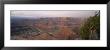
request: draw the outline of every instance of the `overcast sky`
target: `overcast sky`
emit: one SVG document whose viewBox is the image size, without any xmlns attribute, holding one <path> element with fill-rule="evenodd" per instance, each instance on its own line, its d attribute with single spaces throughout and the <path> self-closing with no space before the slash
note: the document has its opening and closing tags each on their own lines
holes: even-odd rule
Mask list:
<svg viewBox="0 0 110 50">
<path fill-rule="evenodd" d="M 83 11 L 79 10 L 76 10 L 72 11 L 74 10 L 70 11 L 31 11 L 27 10 L 23 11 L 24 10 L 20 11 L 16 10 L 18 11 L 15 10 L 11 11 L 11 17 L 32 17 L 30 18 L 34 17 L 32 18 L 43 17 L 89 17 L 94 15 L 96 11 L 97 12 L 99 10 L 81 10 Z"/>
</svg>

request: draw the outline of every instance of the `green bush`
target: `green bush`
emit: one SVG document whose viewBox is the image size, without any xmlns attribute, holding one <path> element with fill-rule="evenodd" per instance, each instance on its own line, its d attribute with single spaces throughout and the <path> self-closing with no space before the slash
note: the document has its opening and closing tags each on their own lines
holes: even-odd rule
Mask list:
<svg viewBox="0 0 110 50">
<path fill-rule="evenodd" d="M 80 29 L 80 35 L 82 39 L 91 39 L 89 37 L 92 29 L 97 30 L 95 31 L 99 40 L 100 34 L 100 16 L 96 14 L 97 15 L 92 16 L 94 17 L 89 17 L 85 23 L 83 24 L 82 25 Z M 94 37 L 93 36 L 93 38 L 94 38 Z"/>
</svg>

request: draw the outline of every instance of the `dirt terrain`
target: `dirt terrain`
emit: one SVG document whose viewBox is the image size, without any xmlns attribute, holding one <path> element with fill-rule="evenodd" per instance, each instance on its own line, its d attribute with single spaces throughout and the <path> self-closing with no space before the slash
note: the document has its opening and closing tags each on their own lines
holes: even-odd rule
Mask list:
<svg viewBox="0 0 110 50">
<path fill-rule="evenodd" d="M 71 40 L 79 38 L 78 37 L 78 29 L 80 25 L 81 21 L 80 19 L 74 18 L 76 19 L 72 18 L 57 18 L 59 19 L 55 18 L 49 18 L 45 19 L 29 20 L 26 19 L 26 20 L 23 19 L 22 21 L 24 22 L 21 22 L 21 19 L 18 23 L 16 22 L 11 23 L 13 24 L 12 26 L 12 30 L 11 33 L 12 31 L 11 39 L 14 40 Z M 15 24 L 17 25 L 14 25 Z"/>
</svg>

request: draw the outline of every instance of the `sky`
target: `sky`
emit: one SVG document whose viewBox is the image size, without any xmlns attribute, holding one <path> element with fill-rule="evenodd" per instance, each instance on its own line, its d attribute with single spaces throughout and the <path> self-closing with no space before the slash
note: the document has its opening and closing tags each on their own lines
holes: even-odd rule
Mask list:
<svg viewBox="0 0 110 50">
<path fill-rule="evenodd" d="M 94 16 L 96 11 L 97 12 L 99 11 L 97 10 L 77 10 L 65 11 L 66 10 L 58 11 L 60 10 L 56 11 L 57 10 L 53 11 L 52 10 L 48 11 L 44 11 L 42 10 L 40 11 L 41 10 L 36 11 L 28 10 L 11 10 L 11 17 L 21 17 L 32 18 L 45 17 L 87 17 Z"/>
</svg>

